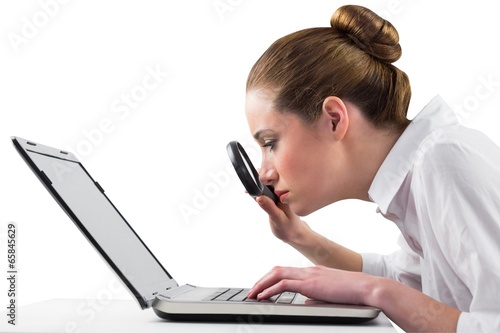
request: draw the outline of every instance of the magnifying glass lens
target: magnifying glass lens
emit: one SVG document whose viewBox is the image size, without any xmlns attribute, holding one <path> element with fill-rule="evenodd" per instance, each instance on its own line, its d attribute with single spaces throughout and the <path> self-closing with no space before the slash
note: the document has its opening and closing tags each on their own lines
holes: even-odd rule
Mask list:
<svg viewBox="0 0 500 333">
<path fill-rule="evenodd" d="M 236 141 L 232 141 L 226 147 L 230 159 L 235 169 L 238 176 L 249 194 L 255 198 L 264 194 L 274 200 L 272 201 L 278 202 L 279 199 L 270 187 L 263 184 L 259 179 L 259 175 L 242 146 Z"/>
<path fill-rule="evenodd" d="M 242 153 L 242 148 L 239 144 L 238 151 L 243 161 L 246 169 L 250 175 L 255 185 L 259 187 L 260 182 L 258 174 L 253 173 L 255 170 L 248 156 L 244 151 Z"/>
</svg>

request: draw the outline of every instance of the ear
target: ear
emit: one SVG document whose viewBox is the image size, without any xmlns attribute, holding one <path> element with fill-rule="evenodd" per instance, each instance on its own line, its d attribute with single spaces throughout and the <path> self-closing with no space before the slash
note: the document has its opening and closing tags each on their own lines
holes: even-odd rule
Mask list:
<svg viewBox="0 0 500 333">
<path fill-rule="evenodd" d="M 349 119 L 346 105 L 344 103 L 341 99 L 335 96 L 328 96 L 324 101 L 322 107 L 322 114 L 324 118 L 326 123 L 330 128 L 331 134 L 333 134 L 335 139 L 339 140 L 343 139 L 346 134 L 349 124 Z"/>
</svg>

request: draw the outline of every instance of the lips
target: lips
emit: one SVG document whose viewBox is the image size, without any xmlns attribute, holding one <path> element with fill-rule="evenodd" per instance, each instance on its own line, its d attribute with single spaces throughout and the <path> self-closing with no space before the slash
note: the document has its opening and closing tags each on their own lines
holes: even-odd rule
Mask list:
<svg viewBox="0 0 500 333">
<path fill-rule="evenodd" d="M 285 202 L 284 201 L 288 195 L 289 192 L 288 191 L 284 191 L 274 190 L 275 194 L 279 197 L 281 202 Z"/>
</svg>

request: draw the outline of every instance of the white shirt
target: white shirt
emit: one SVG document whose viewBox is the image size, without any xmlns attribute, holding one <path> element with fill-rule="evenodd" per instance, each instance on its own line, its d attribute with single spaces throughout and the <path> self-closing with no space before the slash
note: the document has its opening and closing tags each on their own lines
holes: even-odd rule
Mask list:
<svg viewBox="0 0 500 333">
<path fill-rule="evenodd" d="M 369 191 L 370 199 L 379 205 L 378 211 L 397 225 L 403 234 L 400 240 L 401 250 L 387 256 L 372 254 L 363 254 L 363 271 L 375 275 L 389 277 L 417 289 L 439 301 L 462 311 L 458 323 L 457 332 L 500 332 L 500 148 L 480 132 L 461 126 L 453 112 L 438 95 L 415 117 L 396 143 L 377 172 Z M 420 320 L 424 326 L 423 314 L 440 309 L 416 309 L 414 320 Z"/>
</svg>

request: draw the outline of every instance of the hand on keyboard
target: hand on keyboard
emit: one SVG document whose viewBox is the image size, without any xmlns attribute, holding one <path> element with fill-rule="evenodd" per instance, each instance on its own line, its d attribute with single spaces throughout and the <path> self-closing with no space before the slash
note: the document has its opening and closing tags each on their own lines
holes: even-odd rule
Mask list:
<svg viewBox="0 0 500 333">
<path fill-rule="evenodd" d="M 222 302 L 226 301 L 233 302 L 259 302 L 256 298 L 247 298 L 247 295 L 250 289 L 228 288 L 221 288 L 211 295 L 204 299 L 204 301 L 215 301 Z M 268 298 L 270 299 L 259 301 L 263 303 L 269 303 L 290 304 L 292 303 L 297 293 L 287 292 L 282 293 Z"/>
</svg>

